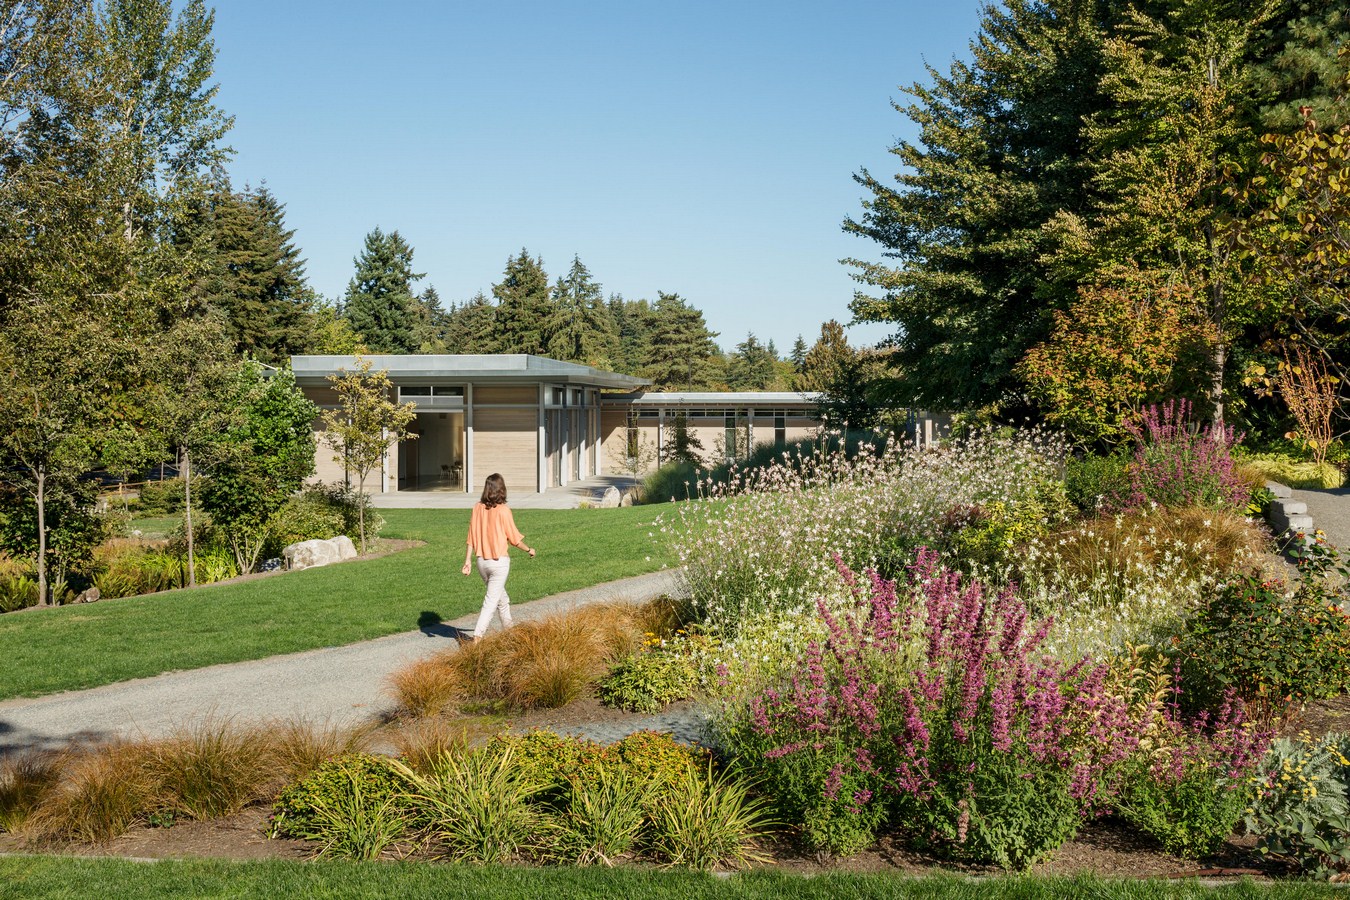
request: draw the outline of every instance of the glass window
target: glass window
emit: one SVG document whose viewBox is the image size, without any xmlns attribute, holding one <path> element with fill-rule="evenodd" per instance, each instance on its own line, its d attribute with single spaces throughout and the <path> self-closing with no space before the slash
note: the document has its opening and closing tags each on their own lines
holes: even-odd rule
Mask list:
<svg viewBox="0 0 1350 900">
<path fill-rule="evenodd" d="M 401 386 L 399 389 L 400 396 L 406 396 L 410 397 L 419 396 L 431 396 L 432 390 L 430 386 Z"/>
<path fill-rule="evenodd" d="M 464 389 L 461 387 L 437 386 L 432 389 L 433 395 L 439 397 L 460 397 L 464 395 Z"/>
</svg>

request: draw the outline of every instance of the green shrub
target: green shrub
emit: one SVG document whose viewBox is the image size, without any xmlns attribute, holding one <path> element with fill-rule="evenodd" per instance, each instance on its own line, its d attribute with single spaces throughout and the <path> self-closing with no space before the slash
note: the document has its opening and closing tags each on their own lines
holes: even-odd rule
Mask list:
<svg viewBox="0 0 1350 900">
<path fill-rule="evenodd" d="M 1133 763 L 1123 778 L 1123 786 L 1115 805 L 1117 813 L 1127 822 L 1160 842 L 1167 852 L 1189 858 L 1197 858 L 1216 852 L 1240 820 L 1250 794 L 1248 787 L 1226 778 L 1203 759 L 1192 756 L 1172 763 L 1166 759 L 1155 762 L 1140 760 Z"/>
<path fill-rule="evenodd" d="M 1350 687 L 1350 618 L 1340 605 L 1341 596 L 1329 590 L 1319 578 L 1307 577 L 1291 592 L 1283 581 L 1245 575 L 1234 578 L 1187 624 L 1177 646 L 1188 703 L 1196 708 L 1214 708 L 1227 690 L 1235 691 L 1258 719 L 1277 719 L 1308 700 L 1336 696 Z"/>
<path fill-rule="evenodd" d="M 598 686 L 598 698 L 607 706 L 639 712 L 654 713 L 670 703 L 690 697 L 696 686 L 696 673 L 693 661 L 680 653 L 646 650 L 630 656 L 612 668 Z"/>
<path fill-rule="evenodd" d="M 642 834 L 647 814 L 658 785 L 622 768 L 601 767 L 595 780 L 577 784 L 570 793 L 567 804 L 557 819 L 558 832 L 554 842 L 554 855 L 565 861 L 582 865 L 595 864 L 613 865 L 617 859 L 633 850 Z"/>
<path fill-rule="evenodd" d="M 517 764 L 512 751 L 483 748 L 462 756 L 447 755 L 431 763 L 431 773 L 422 775 L 396 762 L 399 772 L 409 785 L 409 800 L 415 826 L 444 849 L 448 857 L 456 861 L 496 864 L 505 863 L 521 851 L 537 846 L 545 820 L 531 802 L 546 786 Z"/>
<path fill-rule="evenodd" d="M 1089 454 L 1081 457 L 1073 457 L 1066 461 L 1064 475 L 1064 485 L 1068 500 L 1083 512 L 1095 512 L 1112 498 L 1123 496 L 1128 492 L 1129 482 L 1128 466 L 1129 456 L 1118 450 L 1108 455 L 1102 456 Z"/>
<path fill-rule="evenodd" d="M 282 791 L 274 803 L 271 829 L 273 836 L 302 838 L 316 827 L 316 811 L 324 808 L 331 810 L 354 804 L 354 787 L 359 786 L 363 805 L 378 807 L 388 801 L 399 802 L 409 789 L 409 781 L 404 770 L 387 757 L 361 753 L 355 753 L 325 762 L 308 775 Z"/>
<path fill-rule="evenodd" d="M 706 471 L 688 462 L 671 462 L 663 465 L 645 479 L 643 486 L 643 493 L 649 503 L 659 503 L 674 500 L 685 500 L 699 496 L 699 481 Z"/>
<path fill-rule="evenodd" d="M 296 837 L 321 843 L 317 856 L 356 860 L 371 860 L 379 858 L 383 852 L 404 836 L 409 827 L 407 815 L 398 797 L 373 798 L 367 784 L 358 772 L 348 769 L 343 773 L 350 783 L 330 795 L 316 796 L 306 824 L 298 828 Z"/>
<path fill-rule="evenodd" d="M 653 832 L 649 848 L 670 866 L 707 870 L 726 864 L 741 866 L 766 859 L 754 849 L 756 841 L 767 834 L 772 824 L 764 802 L 752 797 L 748 785 L 729 772 L 715 777 L 709 769 L 681 780 L 658 801 L 652 819 Z"/>
<path fill-rule="evenodd" d="M 184 482 L 182 478 L 173 478 L 160 481 L 148 481 L 141 486 L 136 506 L 137 514 L 143 516 L 165 516 L 182 513 L 184 506 Z M 193 483 L 194 495 L 199 488 L 199 479 L 194 476 Z"/>
<path fill-rule="evenodd" d="M 1330 734 L 1316 740 L 1305 734 L 1298 740 L 1282 739 L 1275 742 L 1260 766 L 1255 781 L 1255 795 L 1243 818 L 1246 833 L 1257 836 L 1257 849 L 1262 855 L 1292 864 L 1299 873 L 1327 877 L 1350 871 L 1350 735 Z"/>
<path fill-rule="evenodd" d="M 300 494 L 292 497 L 269 519 L 267 526 L 271 540 L 278 547 L 313 539 L 328 539 L 347 532 L 347 515 L 342 499 L 327 489 L 311 488 Z"/>
</svg>

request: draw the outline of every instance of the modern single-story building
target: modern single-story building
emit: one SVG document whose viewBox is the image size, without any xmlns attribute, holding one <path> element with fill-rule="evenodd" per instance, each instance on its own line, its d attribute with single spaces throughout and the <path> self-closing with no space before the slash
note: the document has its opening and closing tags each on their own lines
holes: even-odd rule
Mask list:
<svg viewBox="0 0 1350 900">
<path fill-rule="evenodd" d="M 366 486 L 375 491 L 452 490 L 475 493 L 489 473 L 500 472 L 513 492 L 538 492 L 623 468 L 633 448 L 645 445 L 658 452 L 664 449 L 676 420 L 699 440 L 710 463 L 717 454 L 740 454 L 762 442 L 784 443 L 811 436 L 818 426 L 816 394 L 741 392 L 660 393 L 647 391 L 650 381 L 532 355 L 371 355 L 372 370 L 385 370 L 393 386 L 390 399 L 416 405 L 415 440 L 401 441 L 387 453 L 377 483 Z M 320 408 L 336 408 L 337 400 L 328 377 L 358 366 L 354 356 L 297 356 L 290 359 L 297 384 Z M 347 474 L 322 439 L 316 451 L 316 479 L 331 483 L 344 480 Z M 315 429 L 321 439 L 322 423 L 316 419 Z"/>
</svg>

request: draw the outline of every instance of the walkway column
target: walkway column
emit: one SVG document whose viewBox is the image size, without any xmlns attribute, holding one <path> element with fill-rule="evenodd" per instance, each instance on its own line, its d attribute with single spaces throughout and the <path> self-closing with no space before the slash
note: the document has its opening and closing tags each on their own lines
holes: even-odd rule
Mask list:
<svg viewBox="0 0 1350 900">
<path fill-rule="evenodd" d="M 539 386 L 538 399 L 537 432 L 538 464 L 538 482 L 537 491 L 542 494 L 548 487 L 546 442 L 546 415 L 545 408 L 548 386 L 541 383 Z"/>
<path fill-rule="evenodd" d="M 465 430 L 464 453 L 464 493 L 471 493 L 475 480 L 473 476 L 473 453 L 474 435 L 473 412 L 473 384 L 466 384 L 465 391 Z"/>
</svg>

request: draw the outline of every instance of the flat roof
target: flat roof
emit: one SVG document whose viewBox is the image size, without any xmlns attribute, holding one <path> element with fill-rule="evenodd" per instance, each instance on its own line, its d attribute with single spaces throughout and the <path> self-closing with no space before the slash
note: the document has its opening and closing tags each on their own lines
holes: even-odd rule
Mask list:
<svg viewBox="0 0 1350 900">
<path fill-rule="evenodd" d="M 615 389 L 635 390 L 650 384 L 649 380 L 601 370 L 588 366 L 528 354 L 460 354 L 456 355 L 408 354 L 373 354 L 360 357 L 371 362 L 373 370 L 384 370 L 396 385 L 417 381 L 444 382 L 461 380 L 477 382 L 524 383 L 555 382 Z M 326 383 L 328 376 L 358 367 L 358 357 L 349 355 L 305 355 L 291 357 L 292 370 L 298 384 L 312 386 Z"/>
<path fill-rule="evenodd" d="M 693 405 L 737 405 L 760 406 L 799 405 L 818 405 L 823 395 L 819 392 L 756 392 L 752 391 L 730 392 L 649 392 L 638 391 L 620 395 L 604 395 L 601 402 L 622 403 L 632 405 L 670 406 Z"/>
</svg>

